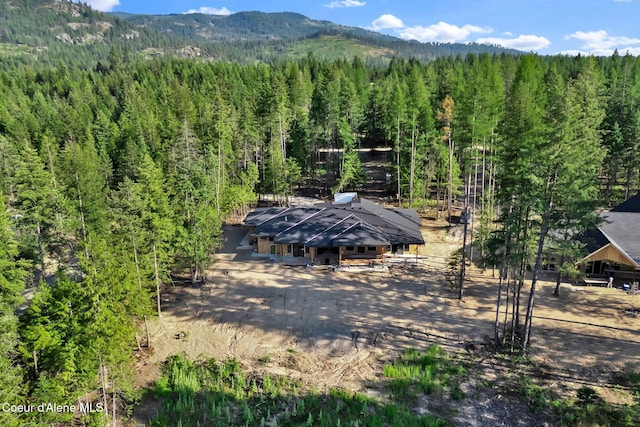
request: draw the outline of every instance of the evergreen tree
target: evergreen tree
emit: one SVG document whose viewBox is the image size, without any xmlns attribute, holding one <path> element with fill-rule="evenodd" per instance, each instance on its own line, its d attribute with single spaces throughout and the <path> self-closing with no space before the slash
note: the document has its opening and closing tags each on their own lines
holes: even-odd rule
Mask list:
<svg viewBox="0 0 640 427">
<path fill-rule="evenodd" d="M 21 294 L 25 286 L 28 264 L 18 256 L 18 245 L 12 229 L 2 193 L 0 193 L 0 327 L 2 331 L 0 342 L 0 401 L 13 404 L 22 401 L 25 392 L 22 368 L 16 362 L 16 346 L 18 341 L 17 326 L 18 320 L 14 313 L 18 303 L 22 301 Z M 0 421 L 3 425 L 10 426 L 22 425 L 24 421 L 19 419 L 19 415 L 3 410 L 0 414 Z"/>
</svg>

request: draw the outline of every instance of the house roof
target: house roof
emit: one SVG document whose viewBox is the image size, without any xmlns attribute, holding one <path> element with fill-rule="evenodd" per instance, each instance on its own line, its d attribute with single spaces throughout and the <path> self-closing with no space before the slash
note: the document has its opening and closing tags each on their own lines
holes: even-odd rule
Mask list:
<svg viewBox="0 0 640 427">
<path fill-rule="evenodd" d="M 602 235 L 614 246 L 636 264 L 636 267 L 640 267 L 640 212 L 611 211 L 603 214 L 604 223 L 598 228 Z"/>
<path fill-rule="evenodd" d="M 586 248 L 589 254 L 585 259 L 588 259 L 595 254 L 600 252 L 605 246 L 610 245 L 622 256 L 622 258 L 628 261 L 628 265 L 640 268 L 640 192 L 624 202 L 614 207 L 609 212 L 603 212 L 599 214 L 603 221 L 601 225 L 596 229 L 588 230 L 577 238 L 586 244 Z"/>
<path fill-rule="evenodd" d="M 577 237 L 580 241 L 586 244 L 585 249 L 590 254 L 598 250 L 604 246 L 610 243 L 608 239 L 602 232 L 600 229 L 590 229 Z"/>
<path fill-rule="evenodd" d="M 639 193 L 620 204 L 611 209 L 610 212 L 627 212 L 640 213 L 640 191 Z"/>
<path fill-rule="evenodd" d="M 355 198 L 349 203 L 323 203 L 310 207 L 261 209 L 250 213 L 245 219 L 245 225 L 256 227 L 252 233 L 256 237 L 274 237 L 275 243 L 302 244 L 315 247 L 331 247 L 357 245 L 362 246 L 384 246 L 394 244 L 423 244 L 424 240 L 420 231 L 420 221 L 416 211 L 408 209 L 390 209 L 361 198 Z"/>
</svg>

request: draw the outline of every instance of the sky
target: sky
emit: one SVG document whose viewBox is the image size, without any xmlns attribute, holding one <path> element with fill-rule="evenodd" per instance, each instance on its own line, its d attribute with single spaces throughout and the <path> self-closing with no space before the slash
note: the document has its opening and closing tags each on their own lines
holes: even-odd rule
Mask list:
<svg viewBox="0 0 640 427">
<path fill-rule="evenodd" d="M 640 55 L 640 0 L 403 0 L 196 0 L 82 0 L 98 10 L 148 14 L 199 13 L 226 15 L 242 11 L 296 12 L 317 20 L 328 20 L 341 25 L 365 28 L 404 39 L 425 42 L 489 43 L 545 55 L 559 54 L 609 56 L 616 49 L 622 54 Z"/>
</svg>

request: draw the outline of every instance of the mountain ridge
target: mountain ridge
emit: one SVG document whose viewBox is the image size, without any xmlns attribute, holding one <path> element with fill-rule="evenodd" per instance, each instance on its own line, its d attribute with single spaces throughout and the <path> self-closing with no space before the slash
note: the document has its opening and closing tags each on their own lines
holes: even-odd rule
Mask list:
<svg viewBox="0 0 640 427">
<path fill-rule="evenodd" d="M 296 12 L 278 12 L 244 11 L 228 15 L 188 14 L 146 15 L 123 12 L 105 13 L 97 11 L 85 4 L 64 0 L 8 0 L 0 3 L 0 56 L 10 62 L 53 64 L 61 61 L 91 66 L 106 60 L 110 51 L 116 49 L 144 58 L 159 56 L 185 57 L 246 63 L 259 61 L 266 62 L 283 59 L 293 59 L 317 53 L 320 58 L 332 60 L 359 56 L 371 63 L 384 64 L 394 57 L 413 58 L 426 62 L 441 56 L 475 53 L 506 54 L 523 54 L 521 52 L 496 46 L 468 44 L 424 43 L 409 41 L 361 28 L 345 26 L 324 20 L 315 20 Z M 326 46 L 335 42 L 337 46 Z"/>
</svg>

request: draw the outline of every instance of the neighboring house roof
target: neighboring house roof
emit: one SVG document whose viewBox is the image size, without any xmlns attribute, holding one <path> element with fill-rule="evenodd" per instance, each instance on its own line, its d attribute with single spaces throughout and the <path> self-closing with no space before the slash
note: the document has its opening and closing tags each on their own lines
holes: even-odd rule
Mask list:
<svg viewBox="0 0 640 427">
<path fill-rule="evenodd" d="M 581 238 L 587 245 L 586 247 L 589 253 L 588 258 L 610 243 L 613 247 L 628 260 L 630 265 L 640 268 L 640 193 L 621 204 L 613 208 L 608 212 L 604 212 L 600 214 L 604 222 L 595 230 L 588 230 Z"/>
<path fill-rule="evenodd" d="M 633 261 L 636 267 L 640 267 L 640 212 L 627 212 L 612 211 L 602 214 L 605 222 L 598 229 L 606 239 L 621 252 Z"/>
<path fill-rule="evenodd" d="M 420 220 L 415 210 L 386 208 L 363 198 L 354 198 L 350 203 L 321 203 L 312 207 L 260 209 L 250 213 L 244 220 L 244 225 L 256 227 L 251 234 L 257 237 L 274 237 L 274 243 L 302 244 L 315 247 L 360 246 L 384 246 L 394 244 L 425 244 L 420 229 Z"/>
<path fill-rule="evenodd" d="M 611 212 L 627 212 L 640 213 L 640 192 L 638 194 L 630 198 L 624 202 L 616 206 L 609 211 Z"/>
</svg>

